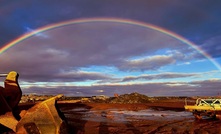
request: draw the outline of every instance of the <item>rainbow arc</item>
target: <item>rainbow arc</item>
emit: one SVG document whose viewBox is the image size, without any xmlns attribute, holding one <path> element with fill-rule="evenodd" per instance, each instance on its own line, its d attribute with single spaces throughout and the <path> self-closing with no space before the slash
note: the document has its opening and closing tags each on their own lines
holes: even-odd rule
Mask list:
<svg viewBox="0 0 221 134">
<path fill-rule="evenodd" d="M 85 18 L 83 19 L 79 19 L 71 20 L 53 24 L 48 25 L 40 28 L 29 33 L 23 35 L 19 37 L 7 44 L 0 48 L 0 54 L 1 54 L 10 48 L 22 41 L 35 35 L 43 32 L 49 30 L 57 28 L 64 26 L 82 23 L 99 22 L 113 22 L 118 23 L 129 24 L 138 26 L 155 30 L 170 36 L 190 46 L 196 50 L 201 54 L 207 58 L 210 62 L 216 66 L 219 71 L 221 71 L 221 66 L 208 54 L 202 50 L 202 49 L 192 42 L 177 34 L 173 32 L 158 26 L 147 23 L 137 21 L 133 20 L 126 19 L 112 18 Z"/>
</svg>

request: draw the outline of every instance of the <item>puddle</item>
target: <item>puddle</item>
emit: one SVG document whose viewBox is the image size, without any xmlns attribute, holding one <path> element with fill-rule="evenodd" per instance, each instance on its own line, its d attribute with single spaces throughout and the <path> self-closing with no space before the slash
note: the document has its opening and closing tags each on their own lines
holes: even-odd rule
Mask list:
<svg viewBox="0 0 221 134">
<path fill-rule="evenodd" d="M 81 114 L 83 120 L 97 121 L 101 122 L 105 121 L 105 122 L 109 121 L 120 122 L 124 122 L 134 120 L 132 121 L 138 120 L 149 119 L 147 120 L 161 119 L 168 120 L 166 119 L 171 119 L 175 120 L 177 119 L 192 118 L 192 113 L 183 111 L 179 112 L 173 111 L 166 110 L 168 111 L 161 111 L 150 109 L 135 111 L 120 110 L 114 109 L 96 110 L 89 110 L 85 108 L 75 108 L 69 110 L 69 115 L 74 114 Z"/>
<path fill-rule="evenodd" d="M 82 112 L 89 111 L 89 109 L 85 108 L 76 108 L 68 110 L 68 112 Z"/>
<path fill-rule="evenodd" d="M 135 120 L 140 119 L 149 119 L 149 120 L 158 118 L 167 119 L 177 119 L 188 118 L 192 118 L 192 113 L 183 111 L 182 112 L 168 111 L 157 111 L 149 109 L 145 110 L 135 111 L 110 111 L 114 113 L 120 114 L 128 118 L 129 119 L 133 119 L 131 120 L 137 119 Z"/>
<path fill-rule="evenodd" d="M 110 111 L 114 113 L 119 113 L 127 115 L 140 116 L 152 116 L 167 117 L 187 117 L 192 115 L 192 113 L 183 111 L 182 112 L 168 111 L 170 110 L 166 111 L 157 111 L 149 109 L 145 110 L 135 111 Z"/>
</svg>

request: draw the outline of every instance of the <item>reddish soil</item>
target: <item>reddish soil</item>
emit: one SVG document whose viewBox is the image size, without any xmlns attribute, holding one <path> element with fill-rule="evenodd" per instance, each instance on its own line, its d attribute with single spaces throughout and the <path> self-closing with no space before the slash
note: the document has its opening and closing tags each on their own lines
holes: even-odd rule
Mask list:
<svg viewBox="0 0 221 134">
<path fill-rule="evenodd" d="M 184 100 L 161 100 L 156 102 L 133 104 L 124 104 L 90 103 L 72 103 L 65 101 L 59 101 L 58 106 L 60 110 L 65 116 L 67 120 L 70 130 L 72 134 L 216 134 L 221 133 L 221 121 L 216 119 L 210 119 L 196 120 L 192 114 L 192 113 L 184 111 Z M 20 109 L 27 109 L 33 106 L 33 103 L 26 103 L 18 105 Z"/>
<path fill-rule="evenodd" d="M 72 133 L 83 134 L 132 134 L 153 134 L 157 133 L 168 134 L 184 134 L 182 133 L 191 134 L 197 133 L 202 134 L 214 134 L 221 133 L 221 126 L 220 128 L 221 121 L 216 119 L 210 119 L 196 120 L 192 115 L 192 113 L 186 112 L 184 110 L 184 101 L 171 100 L 169 101 L 160 101 L 151 103 L 139 104 L 116 104 L 94 103 L 82 103 L 68 104 L 60 103 L 59 106 L 61 110 L 64 114 L 67 119 L 71 129 Z"/>
</svg>

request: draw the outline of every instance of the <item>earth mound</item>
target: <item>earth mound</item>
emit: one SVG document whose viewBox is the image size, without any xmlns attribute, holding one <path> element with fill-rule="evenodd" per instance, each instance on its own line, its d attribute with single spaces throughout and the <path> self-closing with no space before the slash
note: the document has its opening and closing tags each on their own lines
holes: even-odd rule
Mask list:
<svg viewBox="0 0 221 134">
<path fill-rule="evenodd" d="M 130 103 L 128 104 L 135 103 L 145 103 L 150 102 L 150 98 L 149 97 L 135 92 L 135 93 L 128 94 L 124 94 L 117 97 L 111 98 L 109 101 L 109 103 L 119 103 L 123 104 Z"/>
</svg>

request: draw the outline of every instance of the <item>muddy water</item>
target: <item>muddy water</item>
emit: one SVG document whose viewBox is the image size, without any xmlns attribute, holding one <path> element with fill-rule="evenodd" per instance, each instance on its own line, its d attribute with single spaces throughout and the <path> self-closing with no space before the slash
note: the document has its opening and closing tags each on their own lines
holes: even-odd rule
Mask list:
<svg viewBox="0 0 221 134">
<path fill-rule="evenodd" d="M 114 107 L 109 108 L 105 107 L 104 109 L 100 108 L 99 109 L 92 107 L 82 105 L 77 107 L 64 107 L 60 109 L 64 114 L 68 121 L 72 133 L 83 134 L 81 133 L 88 134 L 147 134 L 182 134 L 184 133 L 189 134 L 193 134 L 197 133 L 201 134 L 216 134 L 221 133 L 221 121 L 213 119 L 195 120 L 191 113 L 183 111 L 163 110 L 164 109 L 159 110 L 155 110 L 150 108 L 146 109 L 138 110 L 132 110 L 117 108 L 112 108 Z"/>
</svg>

